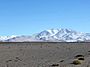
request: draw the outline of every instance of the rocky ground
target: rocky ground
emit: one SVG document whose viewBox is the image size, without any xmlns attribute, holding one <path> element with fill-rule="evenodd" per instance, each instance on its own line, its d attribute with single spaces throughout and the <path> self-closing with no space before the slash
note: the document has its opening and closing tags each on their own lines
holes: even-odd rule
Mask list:
<svg viewBox="0 0 90 67">
<path fill-rule="evenodd" d="M 90 43 L 0 43 L 0 67 L 90 67 Z"/>
</svg>

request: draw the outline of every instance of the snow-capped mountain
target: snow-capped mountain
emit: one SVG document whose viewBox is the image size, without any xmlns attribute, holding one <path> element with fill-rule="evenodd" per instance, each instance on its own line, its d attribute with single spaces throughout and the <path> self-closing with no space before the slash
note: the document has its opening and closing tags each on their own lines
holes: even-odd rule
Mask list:
<svg viewBox="0 0 90 67">
<path fill-rule="evenodd" d="M 25 36 L 24 35 L 20 36 L 14 37 L 3 41 L 6 42 L 31 42 L 35 41 L 35 42 L 40 40 L 34 39 L 36 38 L 29 36 Z"/>
<path fill-rule="evenodd" d="M 11 35 L 13 36 L 0 36 L 0 41 L 3 41 L 9 39 L 16 37 L 18 36 L 15 35 Z"/>
<path fill-rule="evenodd" d="M 45 41 L 60 41 L 63 42 L 61 41 L 67 42 L 71 42 L 84 41 L 90 40 L 90 33 L 87 33 L 77 32 L 73 30 L 69 29 L 52 29 L 48 30 L 45 30 L 36 35 L 36 39 L 42 40 Z"/>
<path fill-rule="evenodd" d="M 90 33 L 85 33 L 79 32 L 69 29 L 63 29 L 59 28 L 61 29 L 55 29 L 45 30 L 41 32 L 31 36 L 3 36 L 5 37 L 1 36 L 0 37 L 0 41 L 7 42 L 29 42 L 36 41 L 34 42 L 39 41 L 39 42 L 42 41 L 49 42 L 47 41 L 54 42 L 74 42 L 83 41 L 87 42 L 85 41 L 90 41 Z"/>
</svg>

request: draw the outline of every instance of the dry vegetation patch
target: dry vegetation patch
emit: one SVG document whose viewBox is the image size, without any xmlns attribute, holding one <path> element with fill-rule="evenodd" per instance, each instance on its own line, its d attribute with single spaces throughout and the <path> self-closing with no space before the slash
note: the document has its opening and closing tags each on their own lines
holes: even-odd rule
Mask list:
<svg viewBox="0 0 90 67">
<path fill-rule="evenodd" d="M 55 67 L 59 66 L 59 64 L 52 64 L 51 67 Z"/>
<path fill-rule="evenodd" d="M 76 55 L 75 58 L 84 57 L 84 55 Z"/>
<path fill-rule="evenodd" d="M 78 60 L 74 60 L 72 64 L 76 65 L 80 65 L 82 63 Z"/>
<path fill-rule="evenodd" d="M 81 57 L 79 58 L 77 59 L 79 60 L 86 60 L 82 57 Z"/>
</svg>

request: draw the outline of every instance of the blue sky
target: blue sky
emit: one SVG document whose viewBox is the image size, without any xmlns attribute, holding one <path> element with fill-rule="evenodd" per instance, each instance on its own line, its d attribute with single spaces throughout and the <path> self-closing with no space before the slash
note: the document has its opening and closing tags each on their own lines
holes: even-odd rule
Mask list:
<svg viewBox="0 0 90 67">
<path fill-rule="evenodd" d="M 54 28 L 68 28 L 79 31 L 84 32 L 90 32 L 90 4 L 90 0 L 0 0 L 0 35 L 31 35 L 35 33 L 40 32 L 40 31 L 49 29 Z"/>
</svg>

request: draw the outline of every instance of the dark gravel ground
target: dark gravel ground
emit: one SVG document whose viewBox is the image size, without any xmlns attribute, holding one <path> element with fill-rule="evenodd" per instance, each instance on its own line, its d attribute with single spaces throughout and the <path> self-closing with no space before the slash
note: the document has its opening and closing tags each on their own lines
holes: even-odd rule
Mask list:
<svg viewBox="0 0 90 67">
<path fill-rule="evenodd" d="M 32 42 L 34 43 L 0 43 L 0 67 L 90 67 L 90 43 L 64 43 L 46 42 L 42 43 L 36 42 L 38 43 L 34 42 L 36 43 Z M 78 55 L 83 55 L 84 60 L 80 60 L 81 64 L 77 65 L 72 64 L 73 61 L 79 59 L 74 57 Z"/>
</svg>

